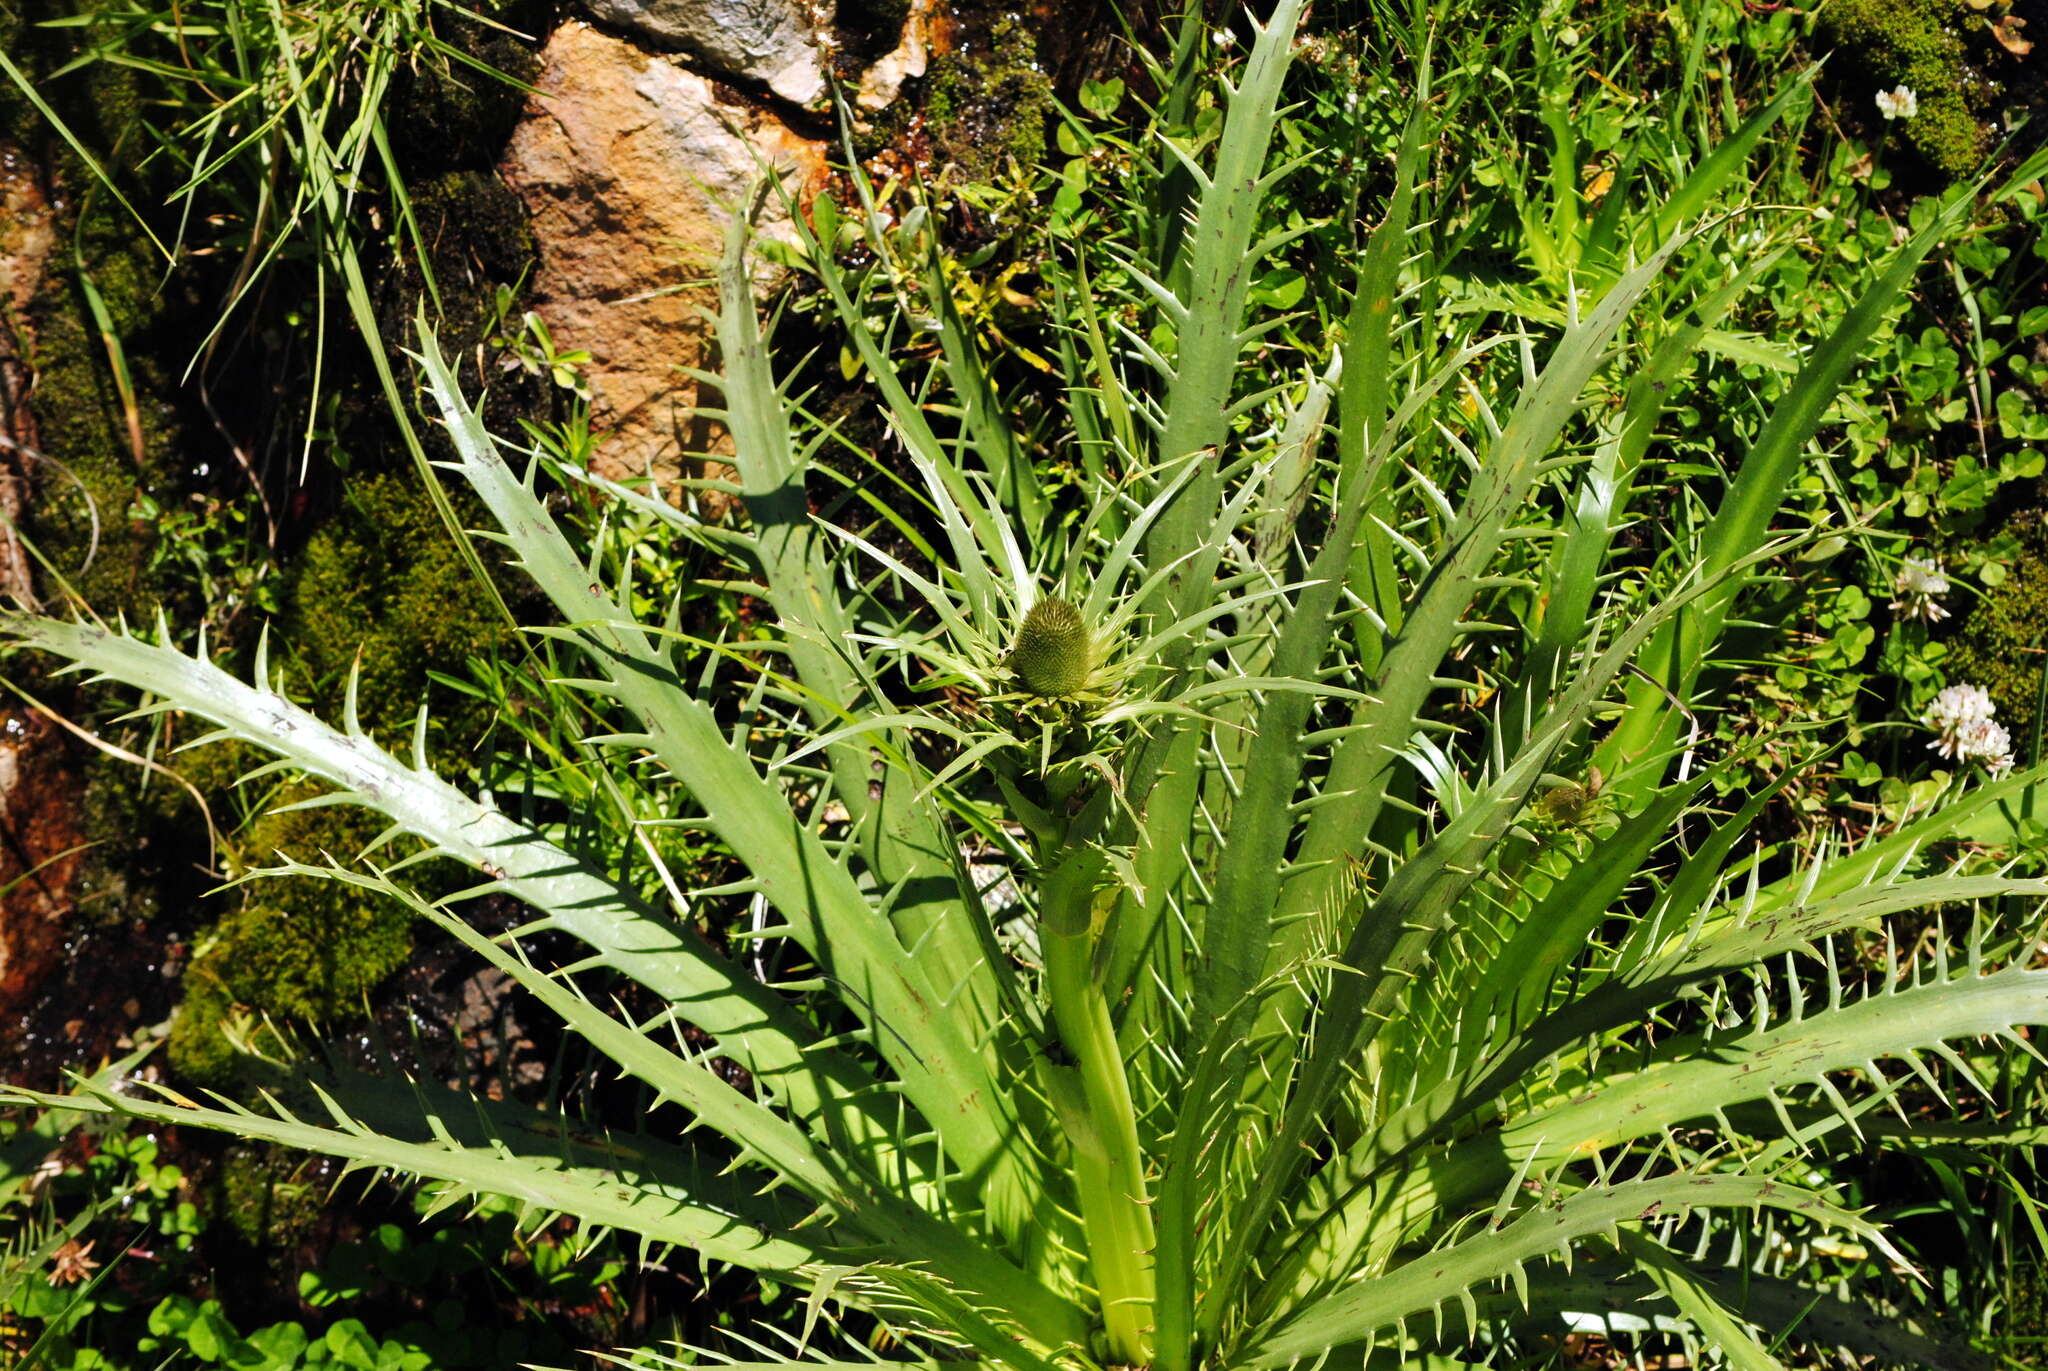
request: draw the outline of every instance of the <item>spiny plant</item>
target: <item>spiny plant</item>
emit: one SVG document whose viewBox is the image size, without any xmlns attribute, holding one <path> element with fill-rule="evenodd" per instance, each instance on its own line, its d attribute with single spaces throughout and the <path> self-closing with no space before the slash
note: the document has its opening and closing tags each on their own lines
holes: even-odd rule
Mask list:
<svg viewBox="0 0 2048 1371">
<path fill-rule="evenodd" d="M 516 473 L 422 328 L 421 369 L 464 479 L 557 617 L 530 632 L 576 666 L 555 687 L 594 720 L 504 803 L 431 772 L 421 730 L 410 761 L 287 700 L 262 655 L 245 683 L 171 637 L 14 614 L 7 634 L 255 744 L 483 877 L 476 890 L 429 900 L 370 852 L 315 873 L 399 900 L 516 980 L 653 1101 L 637 1127 L 304 1061 L 255 1103 L 102 1086 L 20 1099 L 222 1129 L 424 1181 L 449 1205 L 489 1194 L 806 1286 L 820 1320 L 744 1342 L 773 1363 L 980 1362 L 1010 1367 L 1268 1368 L 1342 1357 L 1446 1366 L 1534 1357 L 1562 1314 L 1641 1309 L 1736 1366 L 1776 1367 L 1780 1335 L 1901 1365 L 1971 1366 L 1970 1349 L 1843 1297 L 1905 1255 L 1842 1190 L 1862 1148 L 2027 1142 L 2035 1124 L 1971 1111 L 2032 1100 L 2025 1029 L 2048 1021 L 2031 914 L 2048 886 L 1946 854 L 2009 831 L 2042 772 L 1955 787 L 1938 810 L 1855 848 L 1793 853 L 1759 828 L 1780 782 L 1726 810 L 1709 802 L 1732 763 L 1697 748 L 1703 679 L 1749 585 L 1795 550 L 1769 524 L 1860 345 L 1970 200 L 1954 196 L 1894 258 L 1726 477 L 1672 492 L 1715 508 L 1704 545 L 1619 539 L 1663 406 L 1755 273 L 1740 270 L 1678 317 L 1630 321 L 1712 189 L 1739 174 L 1756 122 L 1680 177 L 1663 209 L 1611 239 L 1620 270 L 1574 293 L 1555 333 L 1478 337 L 1429 312 L 1424 161 L 1446 109 L 1420 61 L 1416 104 L 1342 333 L 1304 375 L 1266 375 L 1246 282 L 1300 228 L 1256 229 L 1288 168 L 1268 156 L 1302 2 L 1280 0 L 1229 80 L 1209 85 L 1199 12 L 1157 66 L 1152 165 L 1124 219 L 1046 263 L 1065 389 L 1050 421 L 1000 391 L 955 312 L 930 222 L 817 203 L 796 223 L 805 268 L 838 314 L 887 424 L 887 447 L 850 479 L 828 458 L 850 444 L 777 380 L 750 291 L 747 225 L 736 217 L 721 268 L 722 390 L 746 528 L 713 526 L 580 469 L 550 468 L 730 559 L 773 615 L 773 632 L 711 641 L 634 615 L 630 558 L 610 577 L 555 527 L 536 458 Z M 683 889 L 647 835 L 666 826 L 708 832 L 744 871 L 725 885 Z M 470 927 L 456 901 L 486 890 L 522 900 L 534 920 L 500 937 Z M 681 812 L 644 812 L 609 775 L 658 771 L 690 800 Z M 701 912 L 736 901 L 755 915 L 730 956 L 697 932 Z M 613 806 L 614 845 L 586 841 L 560 795 Z M 844 229 L 872 247 L 866 275 L 834 257 Z"/>
</svg>

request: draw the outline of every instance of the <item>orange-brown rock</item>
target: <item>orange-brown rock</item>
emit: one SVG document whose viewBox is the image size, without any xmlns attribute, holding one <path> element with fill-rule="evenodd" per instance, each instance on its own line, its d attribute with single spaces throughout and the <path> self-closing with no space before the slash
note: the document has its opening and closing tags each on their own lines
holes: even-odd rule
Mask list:
<svg viewBox="0 0 2048 1371">
<path fill-rule="evenodd" d="M 693 416 L 697 386 L 680 370 L 706 360 L 715 289 L 710 285 L 728 219 L 764 170 L 773 168 L 799 196 L 823 180 L 824 149 L 664 55 L 651 54 L 581 23 L 567 23 L 549 37 L 534 96 L 511 140 L 499 170 L 528 207 L 540 259 L 535 281 L 536 305 L 560 349 L 590 352 L 594 429 L 603 435 L 596 462 L 605 475 L 676 474 L 686 456 L 715 450 L 717 432 Z M 768 233 L 787 220 L 777 197 L 770 196 L 760 222 Z"/>
<path fill-rule="evenodd" d="M 55 244 L 55 217 L 26 154 L 12 144 L 0 139 L 0 516 L 0 595 L 16 603 L 33 603 L 28 561 L 16 532 L 34 473 L 28 471 L 37 444 L 28 399 L 33 377 L 27 357 L 34 338 L 29 306 L 43 280 L 46 264 Z"/>
<path fill-rule="evenodd" d="M 20 1020 L 64 954 L 68 923 L 75 913 L 72 889 L 83 849 L 75 802 L 81 786 L 59 729 L 38 713 L 15 708 L 0 714 L 0 1055 L 20 1045 L 13 1041 Z"/>
</svg>

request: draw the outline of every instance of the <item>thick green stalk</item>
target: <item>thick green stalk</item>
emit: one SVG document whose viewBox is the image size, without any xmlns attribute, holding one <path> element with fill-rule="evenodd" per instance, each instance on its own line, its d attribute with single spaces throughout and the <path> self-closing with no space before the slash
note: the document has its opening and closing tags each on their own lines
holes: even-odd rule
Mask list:
<svg viewBox="0 0 2048 1371">
<path fill-rule="evenodd" d="M 1041 916 L 1041 948 L 1053 1023 L 1069 1060 L 1045 1068 L 1049 1091 L 1070 1143 L 1086 1241 L 1103 1312 L 1108 1356 L 1120 1365 L 1143 1366 L 1151 1362 L 1155 1296 L 1154 1235 L 1133 1102 L 1104 989 L 1094 970 L 1101 929 L 1117 902 L 1117 888 L 1094 889 L 1105 863 L 1097 853 L 1082 850 L 1066 857 L 1047 881 Z"/>
</svg>

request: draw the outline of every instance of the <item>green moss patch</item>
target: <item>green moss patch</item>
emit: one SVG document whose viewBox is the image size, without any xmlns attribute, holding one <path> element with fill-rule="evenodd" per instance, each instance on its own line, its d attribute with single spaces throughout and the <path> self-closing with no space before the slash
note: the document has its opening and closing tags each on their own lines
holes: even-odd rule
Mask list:
<svg viewBox="0 0 2048 1371">
<path fill-rule="evenodd" d="M 1012 161 L 1027 168 L 1044 159 L 1047 122 L 1054 109 L 1052 81 L 1039 65 L 1037 44 L 1023 18 L 1008 14 L 989 26 L 985 39 L 935 59 L 926 78 L 923 112 L 936 160 L 953 166 L 962 180 L 980 183 L 996 179 Z"/>
<path fill-rule="evenodd" d="M 404 907 L 346 884 L 309 877 L 265 880 L 248 887 L 248 902 L 222 919 L 187 972 L 185 997 L 169 1043 L 172 1063 L 181 1074 L 200 1083 L 225 1086 L 234 1078 L 234 1049 L 226 1029 L 233 1014 L 248 1014 L 252 1030 L 263 1016 L 322 1023 L 354 1016 L 372 990 L 406 960 L 412 949 L 412 917 Z M 367 811 L 338 807 L 268 813 L 251 826 L 241 843 L 249 866 L 263 866 L 284 855 L 315 865 L 328 856 L 346 863 L 384 831 L 384 822 Z M 318 791 L 306 786 L 278 796 L 280 805 L 311 797 Z"/>
<path fill-rule="evenodd" d="M 551 20 L 544 6 L 521 0 L 509 5 L 483 4 L 472 8 L 485 18 L 471 18 L 469 8 L 436 12 L 437 37 L 469 61 L 442 53 L 402 67 L 395 75 L 385 118 L 402 171 L 410 181 L 453 169 L 491 167 L 503 149 L 527 96 L 522 87 L 537 77 L 541 63 L 532 45 L 508 29 L 544 34 Z"/>
<path fill-rule="evenodd" d="M 2023 748 L 2033 726 L 2048 637 L 2048 528 L 2038 515 L 2028 522 L 2025 550 L 2000 584 L 1986 588 L 1952 639 L 1946 673 L 1951 681 L 1981 685 L 1996 703 L 1998 719 Z"/>
<path fill-rule="evenodd" d="M 511 633 L 477 588 L 433 508 L 412 482 L 395 474 L 358 477 L 346 486 L 343 508 L 309 540 L 290 579 L 279 639 L 293 691 L 310 694 L 325 714 L 334 715 L 352 670 L 358 674 L 358 711 L 364 727 L 390 744 L 408 735 L 433 669 L 456 671 L 468 655 L 505 651 Z M 412 948 L 412 917 L 404 908 L 347 885 L 314 878 L 264 880 L 247 888 L 246 902 L 223 918 L 187 974 L 186 996 L 170 1045 L 176 1069 L 196 1080 L 219 1084 L 232 1075 L 234 1055 L 224 1028 L 235 1013 L 323 1023 L 353 1017 L 377 985 L 404 963 Z M 303 786 L 282 792 L 236 841 L 243 866 L 268 866 L 280 852 L 303 862 L 351 858 L 383 832 L 384 822 L 367 811 L 337 805 L 278 813 L 274 809 L 320 792 Z M 436 713 L 439 739 L 461 751 L 489 724 L 488 712 L 461 700 Z M 225 746 L 195 771 L 209 787 L 225 788 L 232 776 L 261 760 L 247 747 Z"/>
<path fill-rule="evenodd" d="M 1822 29 L 1849 54 L 1873 84 L 1862 100 L 1874 102 L 1876 92 L 1904 85 L 1917 95 L 1918 113 L 1896 125 L 1901 135 L 1928 163 L 1950 179 L 1970 175 L 1989 148 L 1990 138 L 1979 118 L 1991 95 L 1989 84 L 1971 68 L 1962 31 L 1974 12 L 1953 0 L 1834 0 L 1822 10 Z"/>
<path fill-rule="evenodd" d="M 32 154 L 47 162 L 59 189 L 57 239 L 47 277 L 27 308 L 34 384 L 30 401 L 43 454 L 27 525 L 36 546 L 98 611 L 145 622 L 174 594 L 177 577 L 158 555 L 157 529 L 139 511 L 139 496 L 171 503 L 192 481 L 182 465 L 190 445 L 178 397 L 179 372 L 196 337 L 188 321 L 201 309 L 190 282 L 179 276 L 165 282 L 165 262 L 145 233 L 71 149 L 31 113 L 15 126 L 34 133 Z M 64 119 L 138 204 L 159 200 L 163 189 L 138 169 L 150 142 L 139 134 L 147 101 L 136 71 L 113 63 L 90 63 L 55 80 L 41 75 L 74 56 L 77 30 L 24 29 L 16 35 L 13 54 Z M 71 17 L 71 7 L 37 6 L 28 11 L 32 22 Z"/>
<path fill-rule="evenodd" d="M 259 1247 L 285 1248 L 297 1244 L 317 1227 L 325 1211 L 325 1179 L 317 1160 L 305 1153 L 265 1143 L 240 1143 L 229 1148 L 223 1156 L 218 1176 L 220 1213 L 246 1242 Z"/>
<path fill-rule="evenodd" d="M 324 701 L 338 702 L 350 669 L 358 671 L 358 708 L 366 728 L 387 738 L 407 732 L 429 685 L 429 669 L 456 671 L 467 658 L 501 652 L 510 641 L 510 631 L 474 580 L 431 503 L 414 481 L 390 473 L 356 478 L 345 489 L 343 507 L 308 540 L 289 584 L 280 636 L 293 655 L 296 670 Z M 438 716 L 449 734 L 462 734 L 464 744 L 486 720 L 478 712 L 459 708 Z M 481 521 L 475 510 L 464 510 L 470 525 Z"/>
</svg>

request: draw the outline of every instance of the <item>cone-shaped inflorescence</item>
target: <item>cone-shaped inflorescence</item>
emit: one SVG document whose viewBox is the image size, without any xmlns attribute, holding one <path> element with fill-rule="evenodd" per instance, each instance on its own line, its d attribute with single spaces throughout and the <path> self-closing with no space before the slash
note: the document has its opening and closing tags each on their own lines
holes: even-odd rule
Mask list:
<svg viewBox="0 0 2048 1371">
<path fill-rule="evenodd" d="M 1086 685 L 1094 665 L 1094 638 L 1078 609 L 1065 599 L 1050 597 L 1040 601 L 1026 614 L 1008 662 L 1026 691 L 1042 697 L 1064 697 L 1078 693 Z"/>
</svg>

